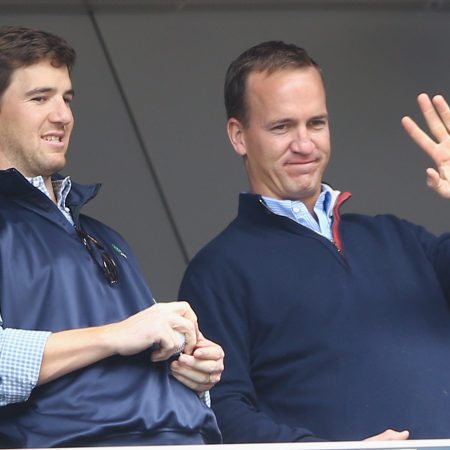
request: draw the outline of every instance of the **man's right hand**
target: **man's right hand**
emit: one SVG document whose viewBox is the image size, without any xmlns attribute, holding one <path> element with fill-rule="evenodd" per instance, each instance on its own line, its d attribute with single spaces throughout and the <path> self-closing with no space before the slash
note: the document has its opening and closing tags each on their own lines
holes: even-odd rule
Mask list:
<svg viewBox="0 0 450 450">
<path fill-rule="evenodd" d="M 137 313 L 122 321 L 102 326 L 62 331 L 51 334 L 47 341 L 42 361 L 38 384 L 43 384 L 115 354 L 124 355 L 133 355 L 154 346 L 156 347 L 151 356 L 153 361 L 159 361 L 166 360 L 178 351 L 180 346 L 180 334 L 185 336 L 184 353 L 191 355 L 196 345 L 199 334 L 197 317 L 187 302 L 172 302 L 170 303 L 159 303 Z"/>
<path fill-rule="evenodd" d="M 138 353 L 153 346 L 157 347 L 152 353 L 152 361 L 159 361 L 166 360 L 178 351 L 180 347 L 180 334 L 185 336 L 184 348 L 183 352 L 190 355 L 193 351 L 198 340 L 199 332 L 196 315 L 187 302 L 172 302 L 168 303 L 159 303 L 139 312 L 120 322 L 114 323 L 106 326 L 105 330 L 113 346 L 113 352 L 122 355 L 130 355 Z"/>
<path fill-rule="evenodd" d="M 401 432 L 390 429 L 388 429 L 383 432 L 377 435 L 364 439 L 367 441 L 381 441 L 402 440 L 407 440 L 409 437 L 409 431 L 401 431 Z"/>
<path fill-rule="evenodd" d="M 431 98 L 426 94 L 422 92 L 417 99 L 418 103 L 427 124 L 431 132 L 431 137 L 417 125 L 415 121 L 408 116 L 402 117 L 402 123 L 406 131 L 409 135 L 424 152 L 430 156 L 434 163 L 435 167 L 428 168 L 426 172 L 427 176 L 427 185 L 444 198 L 450 199 L 450 107 L 442 95 L 437 95 Z"/>
</svg>

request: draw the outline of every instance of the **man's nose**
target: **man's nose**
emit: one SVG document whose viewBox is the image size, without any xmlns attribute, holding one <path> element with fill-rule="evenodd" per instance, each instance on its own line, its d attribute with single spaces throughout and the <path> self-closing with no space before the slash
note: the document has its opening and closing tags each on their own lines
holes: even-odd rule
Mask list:
<svg viewBox="0 0 450 450">
<path fill-rule="evenodd" d="M 55 101 L 53 105 L 52 110 L 49 115 L 49 120 L 53 123 L 60 123 L 66 125 L 73 121 L 73 116 L 72 111 L 68 103 L 63 99 Z"/>
<path fill-rule="evenodd" d="M 298 153 L 307 154 L 311 152 L 314 148 L 314 144 L 311 139 L 307 130 L 303 129 L 297 132 L 293 138 L 290 147 L 293 152 Z"/>
</svg>

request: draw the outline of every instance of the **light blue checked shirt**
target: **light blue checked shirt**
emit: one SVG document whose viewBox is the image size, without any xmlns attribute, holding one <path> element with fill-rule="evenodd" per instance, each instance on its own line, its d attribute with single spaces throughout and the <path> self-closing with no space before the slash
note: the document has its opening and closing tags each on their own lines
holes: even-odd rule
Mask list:
<svg viewBox="0 0 450 450">
<path fill-rule="evenodd" d="M 69 193 L 72 185 L 69 175 L 63 179 L 59 180 L 53 180 L 52 182 L 54 193 L 56 197 L 56 203 L 58 208 L 61 212 L 72 225 L 75 225 L 69 209 L 65 204 L 67 196 Z M 25 177 L 31 184 L 42 192 L 48 197 L 51 198 L 51 196 L 45 184 L 44 180 L 42 176 L 36 177 Z"/>
<path fill-rule="evenodd" d="M 267 207 L 275 214 L 287 217 L 292 220 L 306 227 L 332 241 L 332 228 L 333 208 L 340 193 L 340 191 L 333 190 L 330 186 L 322 183 L 322 190 L 314 206 L 314 211 L 317 217 L 317 221 L 308 210 L 305 204 L 300 201 L 284 200 L 280 200 L 264 196 L 262 198 Z"/>
<path fill-rule="evenodd" d="M 26 401 L 29 397 L 38 380 L 44 350 L 48 337 L 51 333 L 47 331 L 23 330 L 7 328 L 3 328 L 3 322 L 0 314 L 0 407 L 12 403 Z M 64 204 L 71 187 L 71 178 L 67 177 L 63 180 L 54 181 L 53 184 L 58 208 L 73 225 L 73 220 L 68 209 Z M 41 176 L 27 179 L 30 183 L 50 198 L 50 195 Z"/>
</svg>

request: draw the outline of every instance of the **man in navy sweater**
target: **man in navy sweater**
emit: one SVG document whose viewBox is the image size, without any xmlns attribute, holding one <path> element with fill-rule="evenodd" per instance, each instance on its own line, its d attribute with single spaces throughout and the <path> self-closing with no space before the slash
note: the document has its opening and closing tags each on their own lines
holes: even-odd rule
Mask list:
<svg viewBox="0 0 450 450">
<path fill-rule="evenodd" d="M 222 345 L 227 356 L 227 368 L 211 399 L 225 442 L 283 442 L 309 440 L 352 440 L 369 439 L 450 438 L 450 234 L 435 237 L 423 228 L 388 215 L 372 217 L 355 214 L 340 214 L 340 207 L 351 194 L 337 191 L 321 181 L 330 157 L 330 140 L 325 92 L 320 68 L 302 48 L 271 40 L 247 50 L 230 65 L 225 79 L 225 101 L 228 119 L 227 128 L 231 144 L 244 161 L 252 192 L 240 194 L 238 217 L 192 259 L 180 288 L 180 298 L 189 298 L 207 334 Z M 432 157 L 437 169 L 428 169 L 428 185 L 444 197 L 450 198 L 450 108 L 441 96 L 429 97 L 423 93 L 417 98 L 435 142 L 407 116 L 402 122 L 408 134 Z"/>
<path fill-rule="evenodd" d="M 199 330 L 195 314 L 186 302 L 155 303 L 131 249 L 123 238 L 109 227 L 81 213 L 82 206 L 96 195 L 99 186 L 83 186 L 56 174 L 65 166 L 65 157 L 73 125 L 71 106 L 73 91 L 70 75 L 76 52 L 61 38 L 47 32 L 20 27 L 0 27 L 0 448 L 120 445 L 185 444 L 219 443 L 221 439 L 214 415 L 201 396 L 217 382 L 223 369 L 223 352 L 220 346 L 204 338 Z"/>
</svg>

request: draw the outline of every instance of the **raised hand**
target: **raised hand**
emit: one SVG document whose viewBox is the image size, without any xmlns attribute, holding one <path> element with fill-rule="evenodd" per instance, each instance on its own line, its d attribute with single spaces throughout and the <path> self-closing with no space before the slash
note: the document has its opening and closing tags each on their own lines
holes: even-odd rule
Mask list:
<svg viewBox="0 0 450 450">
<path fill-rule="evenodd" d="M 415 121 L 408 116 L 402 117 L 402 124 L 409 136 L 430 156 L 436 167 L 427 169 L 427 185 L 444 198 L 450 198 L 450 107 L 442 95 L 436 95 L 431 99 L 427 94 L 421 93 L 417 99 L 420 108 L 431 133 L 431 137 L 417 125 Z"/>
</svg>

